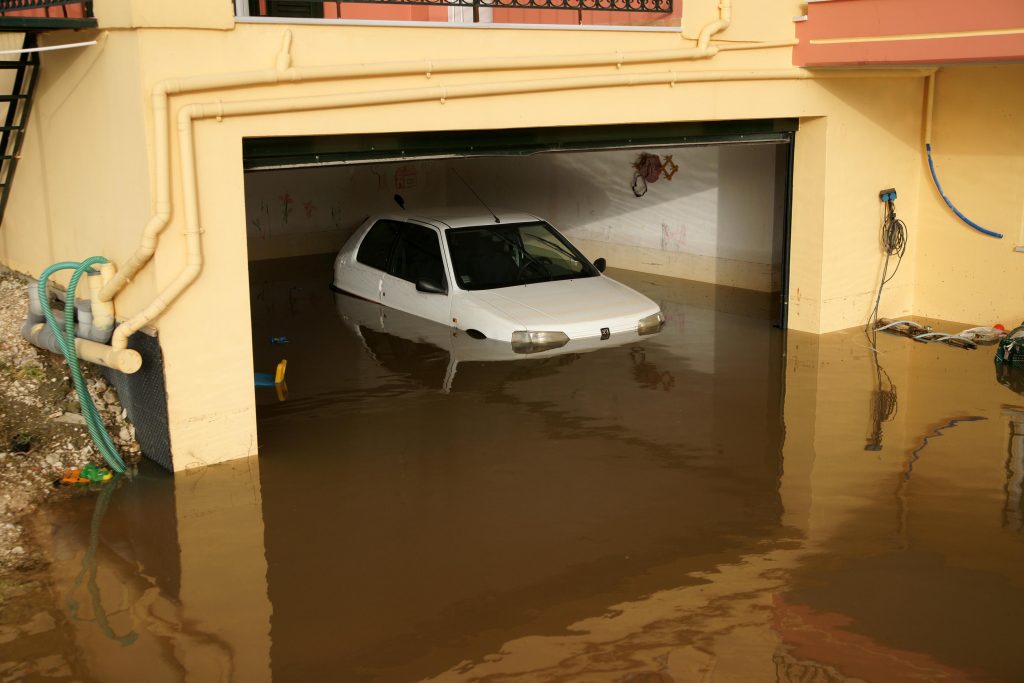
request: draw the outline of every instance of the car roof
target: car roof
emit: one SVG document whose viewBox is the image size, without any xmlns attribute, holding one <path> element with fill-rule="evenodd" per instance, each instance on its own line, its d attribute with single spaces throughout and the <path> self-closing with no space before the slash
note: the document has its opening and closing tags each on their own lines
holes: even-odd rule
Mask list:
<svg viewBox="0 0 1024 683">
<path fill-rule="evenodd" d="M 527 212 L 496 208 L 493 209 L 493 214 L 485 208 L 478 206 L 472 207 L 436 207 L 376 216 L 375 219 L 410 220 L 416 220 L 428 223 L 442 230 L 454 228 L 495 225 L 495 214 L 502 224 L 538 221 L 538 217 Z"/>
</svg>

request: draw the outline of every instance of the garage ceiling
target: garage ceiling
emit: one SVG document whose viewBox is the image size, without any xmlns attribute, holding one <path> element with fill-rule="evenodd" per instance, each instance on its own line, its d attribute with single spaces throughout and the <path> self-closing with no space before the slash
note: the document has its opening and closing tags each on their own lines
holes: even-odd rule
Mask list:
<svg viewBox="0 0 1024 683">
<path fill-rule="evenodd" d="M 248 138 L 243 141 L 244 169 L 248 171 L 432 158 L 450 158 L 484 156 L 521 156 L 549 152 L 696 145 L 789 142 L 798 125 L 797 119 L 768 119 L 762 120 L 727 121 L 483 130 L 385 133 L 381 134 Z"/>
</svg>

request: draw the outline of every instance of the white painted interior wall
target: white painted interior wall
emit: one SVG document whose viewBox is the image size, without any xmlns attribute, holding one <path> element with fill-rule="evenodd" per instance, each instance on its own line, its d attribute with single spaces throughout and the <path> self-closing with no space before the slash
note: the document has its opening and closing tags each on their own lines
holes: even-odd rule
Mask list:
<svg viewBox="0 0 1024 683">
<path fill-rule="evenodd" d="M 441 205 L 477 205 L 477 201 L 458 176 L 463 177 L 488 204 L 536 213 L 556 226 L 591 258 L 606 257 L 610 266 L 762 291 L 777 289 L 779 273 L 771 265 L 779 260 L 777 245 L 772 243 L 783 214 L 779 207 L 776 145 L 747 144 L 695 147 L 540 154 L 532 156 L 447 160 L 255 172 L 246 175 L 246 202 L 250 260 L 335 251 L 369 213 L 397 210 L 393 195 L 401 192 L 409 209 Z M 632 190 L 634 163 L 642 151 L 679 166 L 671 178 L 663 175 L 638 198 Z"/>
<path fill-rule="evenodd" d="M 256 260 L 333 252 L 339 250 L 344 242 L 370 214 L 399 210 L 393 199 L 395 192 L 401 193 L 410 206 L 445 204 L 445 167 L 437 162 L 416 162 L 363 165 L 315 167 L 252 172 L 245 173 L 246 223 L 249 259 Z"/>
</svg>

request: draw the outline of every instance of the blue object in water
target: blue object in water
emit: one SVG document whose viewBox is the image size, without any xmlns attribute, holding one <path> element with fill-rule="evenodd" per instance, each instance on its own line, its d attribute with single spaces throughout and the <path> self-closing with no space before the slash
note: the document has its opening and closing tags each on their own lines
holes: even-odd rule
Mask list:
<svg viewBox="0 0 1024 683">
<path fill-rule="evenodd" d="M 274 387 L 276 383 L 274 375 L 267 373 L 255 373 L 255 387 Z"/>
<path fill-rule="evenodd" d="M 283 359 L 278 363 L 275 374 L 263 373 L 254 373 L 254 381 L 256 387 L 274 387 L 283 384 L 285 377 L 287 363 L 287 359 Z"/>
</svg>

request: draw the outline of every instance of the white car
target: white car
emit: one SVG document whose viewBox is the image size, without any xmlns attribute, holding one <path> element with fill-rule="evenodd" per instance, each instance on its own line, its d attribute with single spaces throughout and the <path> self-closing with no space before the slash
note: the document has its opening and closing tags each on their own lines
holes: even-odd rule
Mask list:
<svg viewBox="0 0 1024 683">
<path fill-rule="evenodd" d="M 340 250 L 333 267 L 335 289 L 466 332 L 469 336 L 509 342 L 517 353 L 531 353 L 563 346 L 573 339 L 606 339 L 617 333 L 651 334 L 660 330 L 665 318 L 655 302 L 602 274 L 604 259 L 591 263 L 569 242 L 544 220 L 526 213 L 502 211 L 496 213 L 448 208 L 416 213 L 400 213 L 370 217 Z"/>
</svg>

